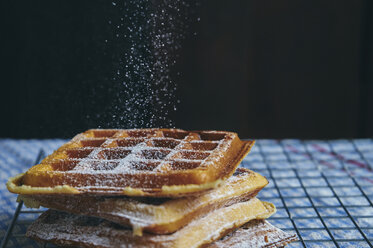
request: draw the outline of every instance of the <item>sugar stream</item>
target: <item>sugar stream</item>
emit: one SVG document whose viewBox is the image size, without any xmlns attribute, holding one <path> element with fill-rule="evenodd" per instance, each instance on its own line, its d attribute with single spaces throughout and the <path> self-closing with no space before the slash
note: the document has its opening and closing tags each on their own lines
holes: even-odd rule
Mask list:
<svg viewBox="0 0 373 248">
<path fill-rule="evenodd" d="M 189 27 L 192 21 L 200 21 L 194 17 L 194 11 L 198 3 L 192 1 L 170 0 L 157 1 L 141 0 L 131 0 L 129 1 L 113 1 L 111 6 L 122 13 L 117 17 L 113 17 L 108 23 L 114 31 L 111 39 L 104 40 L 107 44 L 112 46 L 118 44 L 117 50 L 119 54 L 114 59 L 114 75 L 112 79 L 115 83 L 111 93 L 113 97 L 108 105 L 107 114 L 111 115 L 109 123 L 104 123 L 104 126 L 120 128 L 161 127 L 174 127 L 174 122 L 170 116 L 177 108 L 179 101 L 176 96 L 176 87 L 175 78 L 180 74 L 173 71 L 183 39 L 190 33 Z"/>
</svg>

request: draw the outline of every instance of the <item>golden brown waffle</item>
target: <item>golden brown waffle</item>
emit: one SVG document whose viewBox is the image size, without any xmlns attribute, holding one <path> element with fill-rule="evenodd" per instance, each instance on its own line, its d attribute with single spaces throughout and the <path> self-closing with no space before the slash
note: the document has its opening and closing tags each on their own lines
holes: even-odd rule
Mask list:
<svg viewBox="0 0 373 248">
<path fill-rule="evenodd" d="M 110 195 L 117 194 L 132 196 L 178 197 L 216 187 L 233 174 L 237 166 L 253 146 L 254 141 L 241 141 L 236 133 L 217 131 L 194 131 L 190 132 L 177 129 L 136 129 L 130 130 L 96 129 L 87 131 L 78 135 L 42 161 L 41 164 L 34 166 L 25 173 L 10 179 L 7 185 L 10 191 L 19 194 L 77 194 L 81 193 Z"/>
<path fill-rule="evenodd" d="M 76 214 L 93 216 L 103 218 L 125 226 L 131 226 L 136 234 L 141 235 L 143 231 L 160 234 L 172 233 L 184 226 L 193 220 L 205 215 L 209 212 L 219 208 L 229 206 L 236 203 L 248 200 L 256 195 L 269 182 L 262 176 L 245 168 L 238 168 L 234 175 L 226 180 L 221 186 L 196 196 L 191 196 L 183 198 L 171 199 L 137 199 L 122 197 L 116 197 L 74 196 L 36 195 L 22 195 L 21 198 L 24 202 L 26 206 L 37 207 L 42 206 Z"/>
<path fill-rule="evenodd" d="M 209 248 L 241 248 L 245 247 L 250 248 L 250 247 L 261 248 L 268 248 L 283 247 L 290 243 L 298 240 L 297 236 L 294 234 L 287 233 L 275 227 L 266 221 L 264 220 L 252 220 L 235 231 L 210 245 Z"/>
<path fill-rule="evenodd" d="M 246 202 L 237 203 L 228 207 L 219 209 L 211 212 L 204 217 L 194 220 L 186 226 L 172 234 L 168 235 L 157 235 L 144 233 L 142 237 L 132 235 L 132 231 L 121 226 L 108 221 L 90 217 L 74 215 L 66 213 L 49 210 L 41 215 L 28 229 L 26 236 L 30 237 L 39 241 L 50 242 L 60 245 L 75 245 L 81 247 L 169 247 L 180 248 L 185 247 L 189 248 L 205 246 L 219 239 L 226 234 L 239 227 L 249 221 L 255 219 L 266 219 L 276 211 L 272 204 L 259 201 L 256 197 Z"/>
</svg>

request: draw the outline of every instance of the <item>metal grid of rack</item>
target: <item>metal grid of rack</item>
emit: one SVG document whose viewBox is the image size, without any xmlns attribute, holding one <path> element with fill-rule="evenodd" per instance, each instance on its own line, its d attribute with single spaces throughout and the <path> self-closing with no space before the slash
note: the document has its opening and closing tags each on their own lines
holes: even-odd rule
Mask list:
<svg viewBox="0 0 373 248">
<path fill-rule="evenodd" d="M 20 201 L 15 211 L 10 224 L 2 240 L 0 247 L 3 248 L 8 247 L 8 243 L 10 239 L 13 239 L 10 246 L 15 247 L 26 247 L 24 246 L 36 247 L 41 246 L 33 241 L 26 238 L 25 233 L 27 228 L 41 213 L 45 211 L 45 209 L 38 210 L 32 209 L 23 209 L 23 203 L 24 202 Z M 38 164 L 42 159 L 45 155 L 44 151 L 40 150 L 38 154 L 34 164 Z M 15 227 L 18 227 L 17 231 L 14 232 Z M 43 244 L 42 247 L 46 247 L 46 244 Z"/>
<path fill-rule="evenodd" d="M 308 141 L 292 140 L 259 140 L 251 153 L 244 160 L 241 165 L 260 173 L 268 178 L 270 184 L 259 193 L 258 197 L 262 200 L 273 202 L 277 207 L 277 213 L 270 218 L 270 222 L 276 226 L 286 231 L 296 233 L 299 238 L 299 242 L 290 244 L 289 247 L 373 247 L 373 140 L 367 139 L 365 140 Z M 43 210 L 36 210 L 24 209 L 21 202 L 16 209 L 7 233 L 2 242 L 1 247 L 39 247 L 39 244 L 23 237 L 27 227 Z M 40 161 L 44 153 L 40 151 L 36 162 Z M 6 241 L 10 241 L 7 246 L 5 246 Z"/>
<path fill-rule="evenodd" d="M 295 232 L 298 236 L 300 241 L 289 246 L 292 247 L 372 247 L 373 235 L 373 185 L 371 153 L 372 146 L 368 145 L 366 150 L 361 150 L 364 142 L 358 143 L 351 141 L 317 142 L 304 142 L 297 140 L 286 140 L 278 141 L 268 140 L 258 142 L 256 151 L 244 161 L 243 166 L 250 168 L 266 176 L 271 182 L 266 189 L 259 194 L 260 199 L 274 202 L 278 209 L 277 213 L 272 217 L 270 222 L 286 231 Z M 367 144 L 371 142 L 367 140 Z"/>
</svg>

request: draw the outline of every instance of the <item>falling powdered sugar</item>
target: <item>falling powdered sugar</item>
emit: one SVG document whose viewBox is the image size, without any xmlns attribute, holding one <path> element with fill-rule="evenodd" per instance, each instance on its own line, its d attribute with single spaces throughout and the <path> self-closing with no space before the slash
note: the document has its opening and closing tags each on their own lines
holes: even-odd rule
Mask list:
<svg viewBox="0 0 373 248">
<path fill-rule="evenodd" d="M 108 23 L 112 30 L 113 35 L 112 39 L 106 39 L 105 43 L 111 46 L 116 53 L 113 57 L 114 63 L 114 75 L 112 79 L 115 83 L 111 90 L 114 97 L 107 110 L 107 114 L 111 117 L 109 123 L 102 123 L 102 126 L 108 126 L 122 128 L 169 127 L 173 127 L 174 123 L 169 115 L 176 110 L 178 102 L 176 95 L 176 85 L 173 74 L 179 74 L 172 71 L 175 66 L 182 40 L 186 37 L 191 22 L 199 20 L 193 17 L 193 12 L 198 3 L 191 1 L 174 0 L 158 1 L 142 0 L 144 1 L 130 0 L 121 2 L 114 1 L 110 4 L 114 11 L 119 12 L 118 18 L 113 17 Z"/>
</svg>

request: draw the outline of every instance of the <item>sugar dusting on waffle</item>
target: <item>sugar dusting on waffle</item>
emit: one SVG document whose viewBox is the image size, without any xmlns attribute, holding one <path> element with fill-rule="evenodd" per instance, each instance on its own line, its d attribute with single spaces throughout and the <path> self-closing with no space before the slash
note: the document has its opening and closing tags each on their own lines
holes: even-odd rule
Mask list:
<svg viewBox="0 0 373 248">
<path fill-rule="evenodd" d="M 130 144 L 135 146 L 129 146 L 113 148 L 113 147 L 105 149 L 105 147 L 110 147 L 114 142 L 119 143 L 113 138 L 108 138 L 102 145 L 91 150 L 88 156 L 82 159 L 71 172 L 107 173 L 118 172 L 133 173 L 137 170 L 142 170 L 146 173 L 156 172 L 169 171 L 170 162 L 175 162 L 189 164 L 196 167 L 209 159 L 210 163 L 215 161 L 222 157 L 220 153 L 214 157 L 210 156 L 213 152 L 207 149 L 218 149 L 223 150 L 228 148 L 223 144 L 224 139 L 213 141 L 207 141 L 201 140 L 194 134 L 189 134 L 182 139 L 158 137 L 157 136 L 146 139 L 142 138 L 123 138 Z M 163 142 L 162 147 L 156 145 Z M 105 154 L 105 151 L 110 151 L 110 154 Z M 92 162 L 97 164 L 92 168 Z M 128 140 L 134 141 L 132 143 Z"/>
<path fill-rule="evenodd" d="M 263 220 L 254 220 L 249 222 L 239 229 L 229 234 L 220 240 L 211 245 L 211 248 L 221 248 L 230 247 L 234 248 L 249 247 L 264 247 L 268 248 L 283 247 L 289 243 L 297 240 L 296 234 L 287 233 L 272 225 L 268 222 Z"/>
<path fill-rule="evenodd" d="M 119 194 L 131 196 L 181 197 L 196 192 L 201 192 L 216 187 L 233 174 L 239 163 L 250 150 L 255 141 L 241 141 L 236 133 L 220 131 L 188 131 L 177 129 L 92 129 L 78 135 L 45 159 L 38 165 L 33 167 L 23 176 L 21 180 L 17 177 L 11 179 L 8 184 L 8 188 L 11 192 L 26 194 L 62 192 L 71 193 L 82 193 Z"/>
<path fill-rule="evenodd" d="M 208 214 L 198 219 L 192 221 L 182 228 L 170 235 L 156 235 L 144 233 L 142 237 L 133 236 L 131 230 L 97 218 L 93 218 L 49 210 L 40 217 L 28 230 L 26 235 L 35 239 L 56 242 L 61 245 L 68 244 L 105 247 L 120 247 L 118 246 L 130 247 L 200 247 L 219 239 L 224 233 L 253 219 L 258 218 L 267 218 L 275 212 L 273 205 L 258 200 L 254 198 L 249 201 L 238 203 L 222 209 L 209 212 Z"/>
<path fill-rule="evenodd" d="M 137 234 L 140 236 L 144 228 L 148 232 L 160 234 L 171 233 L 179 229 L 183 225 L 183 221 L 192 216 L 196 218 L 223 206 L 229 206 L 246 200 L 255 196 L 257 192 L 267 184 L 267 180 L 260 175 L 246 169 L 241 168 L 220 187 L 214 189 L 197 196 L 175 199 L 164 199 L 144 198 L 140 199 L 122 198 L 115 198 L 79 196 L 61 196 L 57 198 L 52 196 L 21 196 L 27 206 L 31 203 L 38 202 L 37 206 L 42 206 L 66 212 L 71 212 L 75 214 L 92 216 L 101 218 L 126 226 L 130 223 L 133 228 L 137 230 Z"/>
</svg>

